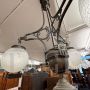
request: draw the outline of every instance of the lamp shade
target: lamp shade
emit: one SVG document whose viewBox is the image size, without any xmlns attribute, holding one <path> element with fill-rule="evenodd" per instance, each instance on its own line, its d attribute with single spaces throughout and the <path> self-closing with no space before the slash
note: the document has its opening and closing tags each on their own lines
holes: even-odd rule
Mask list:
<svg viewBox="0 0 90 90">
<path fill-rule="evenodd" d="M 1 67 L 7 71 L 13 73 L 19 72 L 20 71 L 25 68 L 25 67 L 28 63 L 29 58 L 28 54 L 25 49 L 21 48 L 18 48 L 14 47 L 16 48 L 11 48 L 9 49 L 3 54 L 1 62 Z"/>
<path fill-rule="evenodd" d="M 78 52 L 78 51 L 74 49 L 70 49 L 69 51 L 68 49 L 69 56 L 69 60 L 68 58 L 69 62 L 69 69 L 77 69 L 79 64 L 83 63 L 82 62 L 80 58 L 81 58 L 80 52 Z"/>
<path fill-rule="evenodd" d="M 90 26 L 90 0 L 79 0 L 79 8 L 81 16 L 85 23 L 89 26 Z"/>
</svg>

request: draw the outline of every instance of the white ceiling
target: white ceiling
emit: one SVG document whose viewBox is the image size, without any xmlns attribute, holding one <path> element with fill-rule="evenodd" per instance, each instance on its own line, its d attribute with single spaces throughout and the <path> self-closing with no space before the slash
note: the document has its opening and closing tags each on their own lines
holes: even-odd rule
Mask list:
<svg viewBox="0 0 90 90">
<path fill-rule="evenodd" d="M 84 28 L 75 32 L 74 31 L 71 35 L 70 33 L 70 46 L 75 47 L 73 48 L 79 49 L 86 48 L 86 47 L 88 44 L 90 48 L 90 38 L 89 40 L 90 36 L 90 28 L 86 27 L 88 28 Z"/>
<path fill-rule="evenodd" d="M 84 23 L 80 15 L 79 10 L 78 0 L 73 0 L 72 3 L 69 8 L 65 16 L 64 20 L 65 26 L 67 31 L 69 31 L 77 27 L 78 26 L 85 24 Z M 60 5 L 62 3 L 59 1 L 64 1 L 62 0 L 57 0 Z M 67 1 L 68 1 L 69 0 L 67 0 Z"/>
<path fill-rule="evenodd" d="M 42 18 L 41 9 L 40 5 L 39 0 L 23 0 L 23 3 L 21 4 L 20 5 L 0 26 L 0 52 L 4 52 L 6 50 L 11 46 L 14 44 L 17 44 L 17 41 L 18 37 L 25 35 L 24 34 L 32 32 L 37 30 L 42 24 Z M 78 8 L 78 0 L 73 0 L 73 2 L 66 15 L 64 19 L 64 22 L 66 30 L 72 30 L 70 29 L 74 28 L 79 25 L 83 24 L 83 22 L 80 16 Z M 35 41 L 32 41 L 28 42 L 23 42 L 23 44 L 27 49 L 29 53 L 31 58 L 42 61 L 44 60 L 43 45 L 42 46 L 41 42 Z M 2 23 L 2 22 L 7 16 L 18 4 L 22 0 L 0 0 L 0 23 Z M 55 8 L 53 2 L 54 0 L 53 1 L 51 0 L 52 6 L 51 10 L 54 12 L 55 12 Z M 50 48 L 52 47 L 51 41 L 47 42 L 47 47 Z M 47 20 L 46 23 L 47 25 Z"/>
</svg>

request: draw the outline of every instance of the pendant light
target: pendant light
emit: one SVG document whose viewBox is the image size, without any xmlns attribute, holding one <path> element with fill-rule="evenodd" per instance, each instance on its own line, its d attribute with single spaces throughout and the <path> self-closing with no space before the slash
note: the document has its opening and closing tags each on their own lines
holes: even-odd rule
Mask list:
<svg viewBox="0 0 90 90">
<path fill-rule="evenodd" d="M 80 52 L 75 49 L 69 49 L 68 51 L 69 57 L 68 61 L 69 59 L 69 69 L 78 69 L 78 65 L 82 63 L 81 58 L 80 60 L 81 56 Z"/>
<path fill-rule="evenodd" d="M 67 54 L 67 50 L 63 50 L 64 45 L 67 49 L 67 41 L 65 40 L 64 39 L 60 34 L 60 30 L 61 30 L 60 28 L 64 17 L 71 4 L 73 0 L 68 0 L 68 2 L 65 1 L 67 0 L 63 0 L 61 5 L 60 6 L 58 10 L 53 17 L 50 12 L 50 5 L 49 0 L 40 0 L 42 14 L 43 20 L 43 22 L 40 28 L 35 31 L 36 32 L 28 33 L 26 34 L 18 39 L 20 44 L 21 44 L 22 41 L 39 40 L 43 44 L 45 48 L 45 52 L 48 52 L 47 58 L 50 54 L 50 53 L 54 53 L 53 57 L 54 56 L 58 56 L 56 57 L 55 57 L 54 61 L 58 63 L 58 65 L 56 65 L 56 69 L 57 67 L 59 68 L 58 69 L 57 71 L 60 73 L 65 71 L 68 66 L 67 58 L 68 58 L 66 52 Z M 18 72 L 24 68 L 27 64 L 29 59 L 28 54 L 25 49 L 25 48 L 19 45 L 16 45 L 6 51 L 3 55 L 3 57 L 1 63 L 2 68 L 9 72 Z M 52 41 L 53 49 L 53 50 L 47 50 L 45 42 L 43 41 L 47 40 L 48 42 L 48 40 Z M 42 31 L 46 31 L 47 34 L 45 38 L 41 37 Z M 45 20 L 45 13 L 43 12 L 46 12 L 48 23 L 47 27 L 45 24 L 46 21 Z M 60 42 L 63 46 L 63 48 L 61 45 L 60 49 L 61 49 L 59 52 L 59 46 Z M 58 67 L 59 66 L 60 66 L 60 62 L 61 63 L 64 63 L 62 67 Z M 57 26 L 56 28 L 55 24 L 57 20 Z M 50 61 L 52 61 L 48 59 L 48 63 Z M 62 62 L 62 58 L 64 61 Z M 62 69 L 62 71 L 59 70 L 60 69 Z M 56 42 L 56 43 L 54 42 L 55 40 Z M 48 51 L 50 51 L 49 53 Z"/>
<path fill-rule="evenodd" d="M 23 46 L 15 45 L 13 46 L 9 49 L 6 51 L 5 52 L 2 57 L 1 63 L 1 67 L 7 71 L 8 72 L 15 73 L 20 71 L 25 68 L 25 67 L 28 63 L 29 58 L 28 54 Z"/>
</svg>

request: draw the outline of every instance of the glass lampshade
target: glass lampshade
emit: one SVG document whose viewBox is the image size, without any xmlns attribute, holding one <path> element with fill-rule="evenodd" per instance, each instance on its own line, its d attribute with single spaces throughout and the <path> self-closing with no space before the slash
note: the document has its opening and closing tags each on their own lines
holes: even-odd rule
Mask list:
<svg viewBox="0 0 90 90">
<path fill-rule="evenodd" d="M 79 51 L 78 53 L 78 51 L 74 49 L 69 49 L 71 50 L 68 50 L 69 57 L 68 62 L 69 60 L 69 69 L 77 69 L 79 64 L 83 63 L 82 62 L 80 58 L 81 58 L 81 55 Z"/>
<path fill-rule="evenodd" d="M 28 54 L 25 49 L 21 48 L 16 47 L 18 48 L 14 47 L 16 48 L 11 48 L 9 49 L 3 54 L 1 62 L 1 67 L 7 71 L 13 73 L 19 72 L 20 71 L 25 68 L 25 67 L 28 63 L 29 58 Z"/>
<path fill-rule="evenodd" d="M 84 22 L 89 26 L 90 26 L 90 0 L 79 0 L 79 8 L 81 16 Z"/>
</svg>

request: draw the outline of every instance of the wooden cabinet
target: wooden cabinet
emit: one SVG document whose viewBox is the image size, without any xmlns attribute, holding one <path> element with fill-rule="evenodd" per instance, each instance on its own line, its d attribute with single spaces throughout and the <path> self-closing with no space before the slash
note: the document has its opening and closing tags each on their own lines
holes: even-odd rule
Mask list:
<svg viewBox="0 0 90 90">
<path fill-rule="evenodd" d="M 2 72 L 0 72 L 0 90 L 2 90 L 2 80 L 3 78 L 2 77 L 4 73 Z"/>
</svg>

